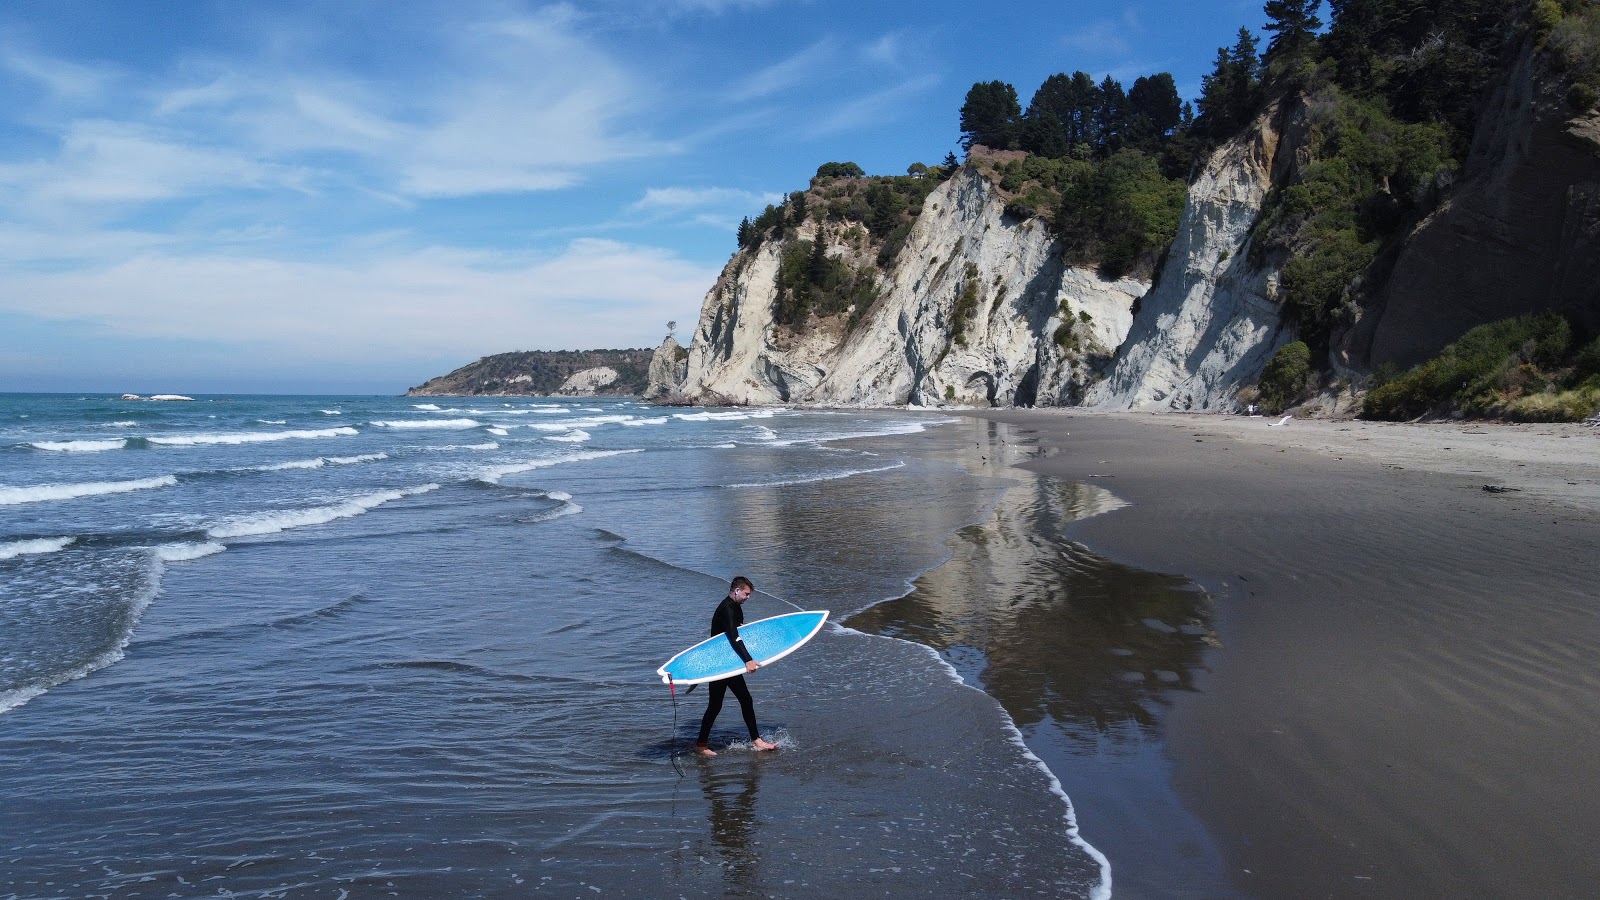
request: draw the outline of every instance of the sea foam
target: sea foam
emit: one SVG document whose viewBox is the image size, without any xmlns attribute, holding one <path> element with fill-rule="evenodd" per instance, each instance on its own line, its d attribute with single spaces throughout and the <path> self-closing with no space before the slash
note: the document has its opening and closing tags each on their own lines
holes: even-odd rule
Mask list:
<svg viewBox="0 0 1600 900">
<path fill-rule="evenodd" d="M 156 546 L 153 550 L 156 556 L 164 562 L 179 562 L 193 560 L 223 552 L 226 548 L 223 544 L 212 542 L 197 542 L 193 543 L 175 543 Z"/>
<path fill-rule="evenodd" d="M 804 484 L 848 478 L 860 475 L 876 473 L 901 468 L 906 464 L 902 461 L 888 465 L 871 468 L 830 472 L 790 479 L 761 482 L 729 484 L 725 487 L 737 489 L 771 487 Z"/>
<path fill-rule="evenodd" d="M 208 535 L 213 538 L 223 538 L 266 535 L 300 527 L 324 524 L 337 520 L 361 515 L 385 503 L 438 489 L 439 484 L 431 483 L 417 487 L 373 493 L 356 497 L 337 503 L 323 506 L 275 511 L 243 517 L 208 529 Z"/>
<path fill-rule="evenodd" d="M 110 482 L 93 482 L 39 485 L 22 487 L 0 486 L 0 505 L 14 505 L 26 503 L 62 500 L 92 496 L 127 492 L 171 486 L 177 483 L 176 476 L 164 475 L 159 477 Z"/>
<path fill-rule="evenodd" d="M 235 445 L 297 439 L 315 439 L 360 434 L 355 428 L 347 426 L 329 429 L 297 430 L 270 432 L 221 433 L 204 433 L 195 435 L 152 437 L 145 439 L 152 444 L 174 446 L 222 445 Z"/>
<path fill-rule="evenodd" d="M 0 543 L 0 560 L 5 560 L 24 555 L 43 554 L 60 551 L 76 541 L 76 537 L 59 537 L 55 538 L 42 538 Z"/>
<path fill-rule="evenodd" d="M 585 451 L 517 463 L 491 467 L 484 470 L 477 476 L 477 480 L 492 484 L 498 484 L 501 478 L 512 474 L 574 462 L 642 452 L 641 448 L 626 450 L 596 451 Z"/>
<path fill-rule="evenodd" d="M 344 457 L 321 457 L 305 460 L 298 460 L 252 467 L 247 470 L 266 472 L 293 470 L 318 469 L 328 465 L 348 465 L 390 458 L 385 452 Z"/>
<path fill-rule="evenodd" d="M 399 420 L 373 421 L 369 424 L 375 426 L 396 429 L 460 429 L 477 427 L 483 424 L 476 420 L 468 418 L 457 418 L 455 419 Z"/>
</svg>

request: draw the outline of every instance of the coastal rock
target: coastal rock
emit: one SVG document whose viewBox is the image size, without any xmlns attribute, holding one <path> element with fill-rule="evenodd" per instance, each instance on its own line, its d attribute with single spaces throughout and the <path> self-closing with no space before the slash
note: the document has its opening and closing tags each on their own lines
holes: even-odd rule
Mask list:
<svg viewBox="0 0 1600 900">
<path fill-rule="evenodd" d="M 556 391 L 557 395 L 570 396 L 595 396 L 604 388 L 616 382 L 619 376 L 617 370 L 608 366 L 602 366 L 581 370 L 568 377 Z"/>
<path fill-rule="evenodd" d="M 671 401 L 681 396 L 687 372 L 688 351 L 680 345 L 672 335 L 668 335 L 651 357 L 646 387 L 643 396 L 646 400 L 660 400 Z"/>
<path fill-rule="evenodd" d="M 1465 167 L 1448 200 L 1407 236 L 1386 279 L 1362 302 L 1361 317 L 1340 349 L 1348 364 L 1365 370 L 1386 363 L 1406 367 L 1432 357 L 1474 326 L 1509 317 L 1561 310 L 1591 332 L 1600 331 L 1600 157 L 1600 113 L 1593 109 L 1573 117 L 1565 80 L 1541 71 L 1541 59 L 1532 39 L 1526 39 L 1515 64 L 1495 88 L 1479 122 Z"/>
<path fill-rule="evenodd" d="M 1250 263 L 1250 235 L 1272 183 L 1280 152 L 1279 109 L 1275 104 L 1239 137 L 1220 146 L 1189 190 L 1176 237 L 1152 289 L 1143 297 L 1126 342 L 1118 351 L 1108 376 L 1086 393 L 1085 404 L 1115 408 L 1189 410 L 1230 409 L 1240 388 L 1255 381 L 1277 348 L 1293 339 L 1293 330 L 1284 324 L 1276 296 L 1279 267 L 1272 259 L 1258 269 Z"/>
<path fill-rule="evenodd" d="M 1041 219 L 1009 216 L 995 186 L 975 170 L 965 167 L 929 194 L 904 244 L 878 280 L 878 301 L 856 315 L 814 319 L 799 329 L 780 325 L 774 319 L 782 241 L 771 241 L 737 255 L 707 295 L 689 351 L 682 395 L 698 403 L 799 403 L 856 406 L 960 404 L 994 406 L 1076 403 L 1127 334 L 1134 304 L 1148 287 L 1135 279 L 1104 280 L 1090 270 L 1065 267 L 1060 246 Z M 878 248 L 851 240 L 848 229 L 807 220 L 792 239 L 824 241 L 829 255 L 860 266 L 875 255 Z"/>
</svg>

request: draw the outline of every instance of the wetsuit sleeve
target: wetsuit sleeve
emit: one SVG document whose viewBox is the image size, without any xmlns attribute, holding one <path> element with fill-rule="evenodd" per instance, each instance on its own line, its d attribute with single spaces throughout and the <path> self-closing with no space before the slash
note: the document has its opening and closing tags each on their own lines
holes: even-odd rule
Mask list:
<svg viewBox="0 0 1600 900">
<path fill-rule="evenodd" d="M 732 613 L 738 609 L 737 605 L 728 600 L 724 600 L 714 615 L 712 625 L 712 634 L 722 634 L 726 636 L 733 649 L 744 662 L 750 662 L 753 658 L 744 645 L 738 634 L 738 621 Z M 729 609 L 730 605 L 734 608 Z"/>
</svg>

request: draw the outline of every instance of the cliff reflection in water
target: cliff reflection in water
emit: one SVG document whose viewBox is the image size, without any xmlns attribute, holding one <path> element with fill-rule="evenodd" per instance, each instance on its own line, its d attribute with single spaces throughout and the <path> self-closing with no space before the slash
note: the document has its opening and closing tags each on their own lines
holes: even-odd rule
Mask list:
<svg viewBox="0 0 1600 900">
<path fill-rule="evenodd" d="M 987 522 L 960 530 L 952 542 L 953 557 L 917 580 L 910 595 L 872 607 L 846 621 L 849 627 L 915 641 L 937 648 L 964 678 L 996 698 L 1022 728 L 1051 718 L 1072 740 L 1089 744 L 1154 729 L 1166 692 L 1188 689 L 1212 638 L 1209 597 L 1181 578 L 1136 570 L 1104 559 L 1061 537 L 1069 522 L 1124 505 L 1107 490 L 1012 469 L 1006 474 L 1025 480 L 1003 494 Z"/>
</svg>

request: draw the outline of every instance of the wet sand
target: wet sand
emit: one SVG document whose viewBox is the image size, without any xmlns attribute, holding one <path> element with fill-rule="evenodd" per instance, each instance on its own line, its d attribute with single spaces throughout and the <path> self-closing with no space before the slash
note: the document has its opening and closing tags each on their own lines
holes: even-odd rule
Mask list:
<svg viewBox="0 0 1600 900">
<path fill-rule="evenodd" d="M 1005 410 L 980 416 L 1012 425 L 1044 449 L 1023 468 L 1108 489 L 1130 505 L 1065 525 L 1066 536 L 1123 565 L 1191 578 L 1211 594 L 1216 646 L 1189 691 L 1174 694 L 1162 737 L 1177 795 L 1222 857 L 1223 877 L 1238 895 L 1254 897 L 1592 897 L 1600 866 L 1600 649 L 1600 430 L 1571 426 L 1393 425 L 1232 417 Z M 1193 896 L 1170 851 L 1133 846 L 1111 857 L 1117 897 Z M 1094 843 L 1097 810 L 1074 791 L 1084 835 Z M 1124 807 L 1102 822 L 1136 820 L 1140 810 Z M 1160 821 L 1135 840 L 1162 842 Z M 1072 793 L 1072 772 L 1057 772 Z M 1170 844 L 1192 839 L 1174 830 Z"/>
</svg>

